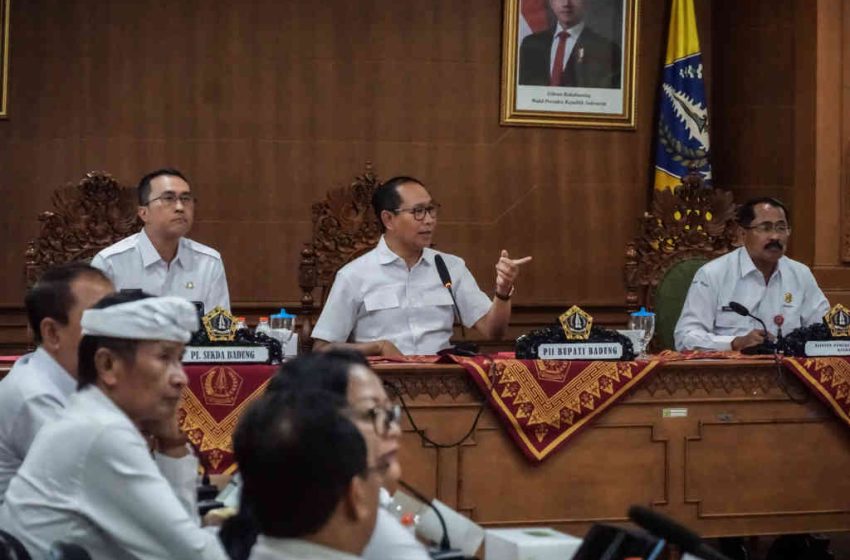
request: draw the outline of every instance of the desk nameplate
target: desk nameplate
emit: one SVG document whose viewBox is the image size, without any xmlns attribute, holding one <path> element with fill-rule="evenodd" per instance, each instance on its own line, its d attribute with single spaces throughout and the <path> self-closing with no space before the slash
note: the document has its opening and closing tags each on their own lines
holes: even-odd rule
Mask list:
<svg viewBox="0 0 850 560">
<path fill-rule="evenodd" d="M 616 360 L 622 358 L 623 354 L 623 348 L 622 344 L 615 342 L 602 342 L 598 343 L 548 343 L 540 344 L 537 351 L 539 359 L 548 360 Z"/>
<path fill-rule="evenodd" d="M 805 350 L 806 356 L 811 357 L 847 356 L 850 356 L 850 340 L 829 340 L 827 341 L 809 341 L 805 343 Z"/>
<path fill-rule="evenodd" d="M 183 363 L 189 364 L 196 363 L 268 363 L 269 359 L 269 351 L 267 347 L 261 346 L 186 346 L 183 358 Z"/>
</svg>

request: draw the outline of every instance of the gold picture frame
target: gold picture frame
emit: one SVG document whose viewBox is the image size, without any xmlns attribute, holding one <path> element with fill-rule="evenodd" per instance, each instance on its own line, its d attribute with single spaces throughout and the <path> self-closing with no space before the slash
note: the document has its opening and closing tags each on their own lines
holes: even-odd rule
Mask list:
<svg viewBox="0 0 850 560">
<path fill-rule="evenodd" d="M 635 130 L 639 0 L 504 0 L 502 55 L 502 96 L 500 124 L 511 126 L 538 126 Z M 559 72 L 553 60 L 564 63 Z"/>
<path fill-rule="evenodd" d="M 0 0 L 0 119 L 4 119 L 8 118 L 8 110 L 7 106 L 8 100 L 9 53 L 10 4 L 11 0 Z"/>
</svg>

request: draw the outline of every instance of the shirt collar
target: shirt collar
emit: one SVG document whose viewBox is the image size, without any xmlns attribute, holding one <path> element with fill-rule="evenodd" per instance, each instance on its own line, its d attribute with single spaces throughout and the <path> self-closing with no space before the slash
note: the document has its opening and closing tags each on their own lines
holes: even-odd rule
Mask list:
<svg viewBox="0 0 850 560">
<path fill-rule="evenodd" d="M 403 260 L 400 256 L 393 252 L 388 246 L 383 235 L 382 235 L 376 247 L 379 263 L 382 265 L 390 264 L 398 260 Z M 424 262 L 430 265 L 434 265 L 434 256 L 437 252 L 430 248 L 425 248 L 421 257 L 417 264 Z"/>
<path fill-rule="evenodd" d="M 744 277 L 755 272 L 761 275 L 761 272 L 756 267 L 746 247 L 740 247 L 739 264 L 741 273 L 741 277 Z M 787 267 L 787 258 L 783 255 L 778 262 L 775 273 L 778 273 L 780 277 L 782 277 L 782 273 Z"/>
<path fill-rule="evenodd" d="M 164 261 L 143 228 L 140 232 L 137 244 L 139 250 L 142 257 L 143 266 L 146 268 L 158 262 Z M 179 264 L 183 269 L 191 268 L 191 259 L 187 246 L 186 248 L 187 240 L 184 238 L 180 238 L 178 245 L 177 253 L 173 262 Z"/>
<path fill-rule="evenodd" d="M 96 385 L 88 385 L 70 397 L 81 404 L 83 409 L 92 413 L 100 417 L 105 417 L 113 419 L 119 419 L 121 423 L 131 426 L 139 433 L 139 437 L 142 437 L 136 425 L 124 411 Z"/>
<path fill-rule="evenodd" d="M 43 347 L 39 346 L 33 354 L 31 362 L 36 369 L 44 373 L 63 395 L 69 396 L 75 391 L 77 382 Z"/>
<path fill-rule="evenodd" d="M 578 40 L 578 38 L 582 32 L 585 26 L 584 20 L 575 25 L 566 29 L 569 34 L 569 37 L 575 40 Z M 559 32 L 564 30 L 560 23 L 556 24 L 554 35 L 556 39 Z"/>
<path fill-rule="evenodd" d="M 258 544 L 262 544 L 267 549 L 277 552 L 284 553 L 284 557 L 324 560 L 355 560 L 357 557 L 344 552 L 321 545 L 302 539 L 280 538 L 271 537 L 266 535 L 260 535 L 258 539 Z"/>
</svg>

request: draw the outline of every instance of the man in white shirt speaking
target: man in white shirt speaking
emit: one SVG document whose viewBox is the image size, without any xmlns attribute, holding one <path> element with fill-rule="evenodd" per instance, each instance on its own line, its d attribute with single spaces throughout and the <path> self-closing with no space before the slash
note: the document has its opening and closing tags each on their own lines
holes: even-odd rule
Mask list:
<svg viewBox="0 0 850 560">
<path fill-rule="evenodd" d="M 808 267 L 784 256 L 791 231 L 787 208 L 778 200 L 766 197 L 749 200 L 738 209 L 738 221 L 744 246 L 708 263 L 697 271 L 690 288 L 674 334 L 676 350 L 741 350 L 758 345 L 776 336 L 780 325 L 785 335 L 797 328 L 820 322 L 829 309 L 829 304 Z M 731 301 L 739 303 L 766 324 L 767 333 L 755 319 L 737 314 L 729 305 Z"/>
<path fill-rule="evenodd" d="M 138 214 L 144 223 L 142 230 L 100 251 L 92 260 L 92 265 L 102 270 L 113 282 L 117 290 L 138 289 L 156 296 L 179 296 L 191 301 L 203 302 L 205 313 L 217 306 L 230 310 L 230 300 L 224 267 L 220 253 L 214 249 L 185 237 L 192 227 L 197 200 L 185 176 L 176 169 L 165 168 L 154 171 L 144 176 L 138 186 Z"/>
<path fill-rule="evenodd" d="M 184 346 L 199 325 L 196 308 L 185 299 L 174 297 L 157 298 L 136 294 L 115 294 L 102 299 L 94 308 L 84 311 L 81 322 L 83 335 L 79 351 L 79 391 L 71 397 L 62 417 L 43 428 L 37 435 L 22 466 L 9 485 L 4 504 L 0 508 L 0 526 L 18 538 L 35 558 L 44 558 L 53 543 L 60 540 L 83 546 L 94 560 L 134 560 L 196 559 L 227 560 L 216 534 L 200 529 L 196 509 L 197 463 L 177 425 L 176 411 L 187 381 L 181 362 Z"/>
<path fill-rule="evenodd" d="M 316 350 L 330 345 L 352 347 L 366 355 L 394 356 L 415 354 L 428 355 L 449 347 L 455 316 L 452 298 L 439 272 L 440 260 L 444 261 L 463 326 L 473 327 L 487 338 L 500 339 L 506 331 L 511 313 L 511 300 L 520 266 L 532 258 L 511 259 L 504 249 L 495 267 L 496 277 L 492 301 L 479 287 L 462 258 L 430 249 L 440 207 L 419 180 L 409 177 L 394 177 L 383 184 L 373 193 L 372 204 L 383 233 L 375 249 L 352 261 L 340 269 L 312 334 Z"/>
<path fill-rule="evenodd" d="M 97 269 L 83 263 L 66 263 L 46 270 L 24 298 L 30 329 L 38 346 L 35 351 L 18 359 L 9 374 L 0 383 L 0 505 L 3 501 L 9 483 L 26 456 L 37 432 L 46 424 L 59 416 L 77 385 L 77 351 L 81 336 L 80 320 L 82 312 L 113 291 L 112 283 Z"/>
</svg>

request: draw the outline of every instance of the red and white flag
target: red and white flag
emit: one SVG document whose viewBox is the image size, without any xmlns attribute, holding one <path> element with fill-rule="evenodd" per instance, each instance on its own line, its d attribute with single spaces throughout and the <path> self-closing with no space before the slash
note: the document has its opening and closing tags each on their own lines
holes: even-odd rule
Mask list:
<svg viewBox="0 0 850 560">
<path fill-rule="evenodd" d="M 519 33 L 519 44 L 528 35 L 546 30 L 550 25 L 547 9 L 547 0 L 521 0 L 520 4 Z"/>
</svg>

